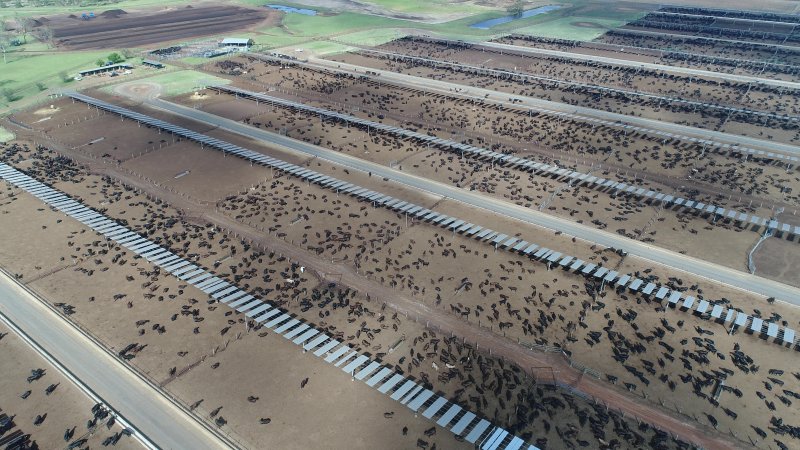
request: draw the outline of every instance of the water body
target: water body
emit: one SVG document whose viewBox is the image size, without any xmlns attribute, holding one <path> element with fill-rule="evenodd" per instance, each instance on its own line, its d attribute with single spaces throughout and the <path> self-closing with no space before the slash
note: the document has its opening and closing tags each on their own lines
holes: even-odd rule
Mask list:
<svg viewBox="0 0 800 450">
<path fill-rule="evenodd" d="M 316 10 L 310 9 L 297 8 L 289 6 L 281 5 L 266 5 L 267 7 L 278 10 L 288 13 L 296 13 L 309 16 L 314 16 L 318 13 Z"/>
<path fill-rule="evenodd" d="M 470 26 L 470 28 L 483 29 L 489 29 L 495 26 L 511 22 L 515 20 L 532 17 L 538 15 L 562 8 L 562 5 L 549 5 L 527 10 L 518 16 L 512 15 L 491 19 L 476 23 Z"/>
</svg>

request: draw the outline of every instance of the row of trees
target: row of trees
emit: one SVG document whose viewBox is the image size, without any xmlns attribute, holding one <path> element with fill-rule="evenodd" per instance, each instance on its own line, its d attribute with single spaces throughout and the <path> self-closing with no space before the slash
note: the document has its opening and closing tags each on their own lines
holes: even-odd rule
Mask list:
<svg viewBox="0 0 800 450">
<path fill-rule="evenodd" d="M 518 17 L 522 15 L 524 11 L 525 2 L 521 0 L 517 0 L 507 8 L 507 13 L 513 16 Z"/>
<path fill-rule="evenodd" d="M 16 47 L 27 44 L 30 36 L 34 35 L 43 42 L 50 46 L 54 46 L 53 37 L 53 32 L 50 27 L 39 25 L 33 18 L 17 16 L 13 20 L 5 21 L 0 19 L 0 52 L 2 52 L 3 64 L 8 63 L 7 57 L 7 53 Z M 0 96 L 8 103 L 16 101 L 21 98 L 19 92 L 6 87 L 0 87 Z M 65 83 L 72 81 L 72 77 L 64 70 L 58 74 L 61 81 Z M 125 57 L 117 53 L 112 53 L 109 57 L 109 61 L 116 62 L 124 61 Z M 42 80 L 34 83 L 36 87 L 39 91 L 44 91 L 49 87 Z M 0 68 L 0 75 L 7 72 Z M 0 0 L 0 5 L 5 5 L 2 0 Z M 4 83 L 0 79 L 0 86 Z M 124 51 L 123 55 L 130 52 Z"/>
<path fill-rule="evenodd" d="M 13 47 L 26 44 L 30 35 L 34 33 L 43 42 L 49 45 L 53 46 L 53 33 L 52 29 L 46 26 L 38 26 L 35 20 L 30 17 L 22 17 L 18 15 L 11 21 L 0 20 L 0 49 L 3 55 L 3 62 L 7 63 L 6 54 Z"/>
</svg>

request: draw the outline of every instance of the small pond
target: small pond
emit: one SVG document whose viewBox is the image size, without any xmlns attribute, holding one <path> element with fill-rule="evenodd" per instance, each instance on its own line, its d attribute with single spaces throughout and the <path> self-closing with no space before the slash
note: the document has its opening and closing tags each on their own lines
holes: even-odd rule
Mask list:
<svg viewBox="0 0 800 450">
<path fill-rule="evenodd" d="M 266 5 L 267 7 L 278 10 L 288 13 L 296 13 L 309 16 L 315 16 L 317 13 L 317 11 L 312 9 L 305 9 L 282 5 Z"/>
<path fill-rule="evenodd" d="M 542 14 L 562 8 L 562 5 L 548 5 L 528 10 L 519 15 L 511 15 L 487 20 L 470 25 L 470 28 L 483 29 L 489 29 L 495 26 L 511 22 L 515 20 L 527 18 Z"/>
</svg>

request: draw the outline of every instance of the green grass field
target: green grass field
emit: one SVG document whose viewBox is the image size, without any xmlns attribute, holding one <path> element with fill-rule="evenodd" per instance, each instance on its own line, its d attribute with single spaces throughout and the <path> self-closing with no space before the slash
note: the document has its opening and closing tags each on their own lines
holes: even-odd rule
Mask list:
<svg viewBox="0 0 800 450">
<path fill-rule="evenodd" d="M 368 0 L 364 2 L 379 6 L 389 10 L 403 13 L 416 14 L 475 14 L 488 11 L 496 8 L 485 6 L 481 6 L 470 3 L 453 2 L 442 0 Z"/>
<path fill-rule="evenodd" d="M 430 24 L 347 12 L 333 15 L 308 16 L 290 13 L 283 18 L 283 27 L 273 27 L 261 30 L 254 40 L 268 49 L 301 47 L 321 54 L 347 50 L 344 46 L 323 45 L 314 41 L 331 38 L 353 45 L 376 46 L 406 34 L 409 29 L 420 30 L 446 38 L 473 41 L 481 41 L 512 32 L 536 35 L 585 40 L 593 39 L 609 28 L 619 26 L 637 15 L 631 12 L 619 13 L 605 9 L 586 8 L 581 6 L 569 8 L 529 18 L 518 20 L 486 30 L 470 28 L 476 22 L 505 15 L 504 11 L 485 12 L 458 20 L 435 24 Z M 572 17 L 576 13 L 584 14 Z"/>
<path fill-rule="evenodd" d="M 396 39 L 405 35 L 403 29 L 387 28 L 381 28 L 383 29 L 367 30 L 341 35 L 336 39 L 339 41 L 356 45 L 377 46 Z"/>
<path fill-rule="evenodd" d="M 15 138 L 14 134 L 2 127 L 0 127 L 0 143 L 4 143 L 9 142 Z"/>
<path fill-rule="evenodd" d="M 295 36 L 287 34 L 284 30 L 276 27 L 265 30 L 262 34 L 255 35 L 253 39 L 256 43 L 268 49 L 284 47 L 307 41 L 315 37 L 311 37 L 298 35 Z"/>
<path fill-rule="evenodd" d="M 370 4 L 381 8 L 390 13 L 394 12 L 399 13 L 422 15 L 451 14 L 475 14 L 499 9 L 491 6 L 476 5 L 472 2 L 455 2 L 448 0 L 361 0 L 360 3 Z M 277 4 L 302 8 L 308 8 L 316 10 L 319 12 L 335 12 L 328 8 L 304 5 L 303 0 L 287 1 L 273 0 L 269 1 L 261 0 L 239 0 L 239 2 L 251 6 L 262 6 L 266 4 Z"/>
<path fill-rule="evenodd" d="M 206 86 L 220 84 L 229 84 L 229 80 L 201 72 L 192 70 L 181 70 L 173 72 L 160 74 L 135 80 L 134 83 L 141 82 L 157 83 L 162 86 L 161 96 L 172 96 L 191 92 L 201 87 Z M 111 93 L 116 85 L 108 85 L 101 89 Z"/>
<path fill-rule="evenodd" d="M 357 43 L 352 38 L 358 39 L 362 38 L 378 44 L 384 42 L 387 30 L 393 30 L 389 34 L 398 35 L 397 28 L 420 24 L 413 22 L 383 17 L 345 12 L 340 14 L 330 15 L 308 16 L 290 13 L 285 15 L 281 26 L 275 26 L 259 30 L 259 34 L 254 36 L 254 41 L 267 49 L 299 47 L 327 52 L 338 47 L 327 45 L 323 46 L 318 42 L 329 38 L 342 38 L 347 42 Z M 345 46 L 338 46 L 339 50 L 344 50 Z"/>
<path fill-rule="evenodd" d="M 293 55 L 299 58 L 312 54 L 319 56 L 341 53 L 353 50 L 355 49 L 353 47 L 334 42 L 324 41 L 314 41 L 300 44 L 294 46 L 298 49 L 303 49 L 303 52 L 295 52 Z"/>
<path fill-rule="evenodd" d="M 628 22 L 625 20 L 619 20 L 593 17 L 589 16 L 584 17 L 580 16 L 574 17 L 565 17 L 519 28 L 514 30 L 515 33 L 557 38 L 588 41 L 594 39 L 603 34 L 609 29 L 616 28 Z"/>
<path fill-rule="evenodd" d="M 255 37 L 257 42 L 269 48 L 289 47 L 316 38 L 334 38 L 349 43 L 361 45 L 379 45 L 411 29 L 426 31 L 450 39 L 483 40 L 512 32 L 584 40 L 593 39 L 609 28 L 617 27 L 641 15 L 637 8 L 622 8 L 577 0 L 573 4 L 567 5 L 562 9 L 524 19 L 520 19 L 485 30 L 470 27 L 473 23 L 506 15 L 506 11 L 473 6 L 469 4 L 459 4 L 452 7 L 470 7 L 475 14 L 456 20 L 433 24 L 348 12 L 336 13 L 320 9 L 321 14 L 313 16 L 290 13 L 285 15 L 281 27 L 273 27 L 259 31 L 266 34 Z M 443 2 L 436 0 L 426 3 L 413 0 L 409 2 L 398 0 L 375 0 L 371 2 L 387 7 L 428 12 L 443 6 Z"/>
<path fill-rule="evenodd" d="M 10 89 L 20 100 L 26 97 L 41 92 L 36 83 L 42 83 L 45 88 L 58 89 L 75 82 L 65 83 L 59 75 L 62 71 L 72 77 L 79 70 L 95 67 L 95 61 L 108 55 L 111 51 L 90 51 L 88 52 L 71 52 L 40 54 L 35 56 L 27 55 L 23 52 L 17 52 L 9 54 L 5 65 L 0 62 L 0 89 Z M 10 102 L 3 95 L 0 99 L 0 105 L 7 106 L 16 102 Z"/>
<path fill-rule="evenodd" d="M 286 15 L 283 20 L 283 24 L 292 35 L 312 36 L 332 36 L 346 32 L 367 29 L 373 29 L 408 26 L 410 22 L 400 20 L 368 15 L 346 12 L 330 16 L 309 16 L 291 13 Z"/>
<path fill-rule="evenodd" d="M 21 17 L 50 15 L 54 14 L 65 13 L 101 12 L 110 9 L 123 9 L 142 8 L 164 6 L 166 2 L 162 0 L 122 0 L 117 2 L 107 1 L 85 0 L 81 3 L 85 6 L 55 6 L 33 7 L 27 6 L 20 8 L 13 7 L 5 8 L 0 8 L 0 20 L 5 20 L 12 19 L 17 16 Z M 190 0 L 169 0 L 170 5 L 176 5 L 190 2 Z"/>
<path fill-rule="evenodd" d="M 376 46 L 406 34 L 412 29 L 451 39 L 482 41 L 513 32 L 541 36 L 583 40 L 591 40 L 610 29 L 641 16 L 646 7 L 630 3 L 623 7 L 587 0 L 573 0 L 562 9 L 530 18 L 517 20 L 486 30 L 470 28 L 476 22 L 505 15 L 506 11 L 477 5 L 470 2 L 449 4 L 443 0 L 365 0 L 389 10 L 411 14 L 434 14 L 438 12 L 469 13 L 469 17 L 433 24 L 351 12 L 340 12 L 314 7 L 321 14 L 313 16 L 290 13 L 284 15 L 281 25 L 259 29 L 250 34 L 262 50 L 279 49 L 289 53 L 301 48 L 309 53 L 324 54 L 347 51 L 350 45 Z M 67 86 L 58 73 L 65 72 L 70 76 L 82 69 L 92 67 L 97 59 L 108 55 L 113 50 L 80 52 L 63 52 L 51 49 L 30 36 L 27 44 L 15 48 L 7 54 L 8 63 L 0 66 L 0 89 L 12 90 L 17 98 L 11 101 L 0 95 L 0 107 L 17 107 L 24 98 L 36 95 L 42 88 L 57 89 Z M 126 9 L 163 6 L 164 2 L 156 0 L 124 0 L 117 3 L 107 1 L 91 7 L 0 8 L 0 18 L 11 18 L 15 15 L 43 15 L 69 12 L 98 11 L 114 8 Z M 185 71 L 159 75 L 168 91 L 175 92 L 191 90 L 197 85 L 198 72 Z M 240 3 L 251 6 L 261 6 L 268 2 L 261 0 L 235 0 Z M 193 58 L 182 61 L 197 66 L 207 61 L 199 58 Z M 281 4 L 300 6 L 297 2 L 275 1 Z M 179 0 L 170 4 L 184 3 L 189 0 Z M 331 37 L 345 44 L 330 42 Z M 243 36 L 249 33 L 234 33 Z"/>
</svg>

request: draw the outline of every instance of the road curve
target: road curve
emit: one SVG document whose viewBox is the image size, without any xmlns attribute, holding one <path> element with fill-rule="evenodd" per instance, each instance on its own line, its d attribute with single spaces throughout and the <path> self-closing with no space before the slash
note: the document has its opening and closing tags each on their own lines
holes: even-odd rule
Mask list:
<svg viewBox="0 0 800 450">
<path fill-rule="evenodd" d="M 585 241 L 625 250 L 630 254 L 673 269 L 698 276 L 767 297 L 772 297 L 800 306 L 800 289 L 777 282 L 671 251 L 530 209 L 421 177 L 413 175 L 325 148 L 266 131 L 228 119 L 184 106 L 161 100 L 156 100 L 145 103 L 154 107 L 182 117 L 214 126 L 284 149 L 313 156 L 360 171 L 372 173 L 423 191 L 448 198 L 495 213 L 552 230 L 557 230 Z"/>
<path fill-rule="evenodd" d="M 800 83 L 790 81 L 709 71 L 697 69 L 653 63 L 649 63 L 616 58 L 545 49 L 491 42 L 483 42 L 476 45 L 494 49 L 512 51 L 522 53 L 556 57 L 585 61 L 597 62 L 626 67 L 642 68 L 659 71 L 735 82 L 742 83 L 751 83 L 793 89 L 800 89 Z"/>
<path fill-rule="evenodd" d="M 384 80 L 426 91 L 442 93 L 448 95 L 455 94 L 476 99 L 496 102 L 501 98 L 503 103 L 513 99 L 515 106 L 524 106 L 591 117 L 670 133 L 683 136 L 714 141 L 733 146 L 742 146 L 800 157 L 800 147 L 792 145 L 683 125 L 657 120 L 615 113 L 584 107 L 503 92 L 461 84 L 378 69 L 367 68 L 341 62 L 314 58 L 310 58 L 308 63 L 298 62 L 314 67 L 347 72 L 365 75 L 367 70 L 380 75 L 375 80 Z"/>
<path fill-rule="evenodd" d="M 0 313 L 12 322 L 109 405 L 121 414 L 154 444 L 163 449 L 225 449 L 229 448 L 128 369 L 33 296 L 6 276 L 0 273 Z"/>
</svg>

